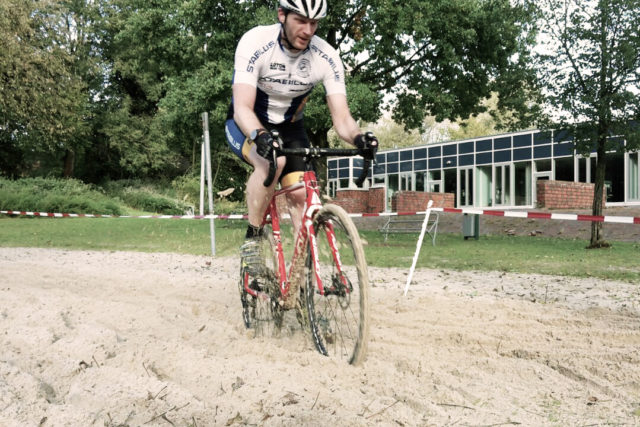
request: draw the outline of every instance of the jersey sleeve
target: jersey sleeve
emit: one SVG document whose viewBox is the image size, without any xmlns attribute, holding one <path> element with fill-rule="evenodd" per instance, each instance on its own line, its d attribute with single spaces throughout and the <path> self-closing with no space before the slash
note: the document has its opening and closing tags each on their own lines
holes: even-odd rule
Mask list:
<svg viewBox="0 0 640 427">
<path fill-rule="evenodd" d="M 259 66 L 258 62 L 259 56 L 256 47 L 255 39 L 256 31 L 254 30 L 244 34 L 238 43 L 235 54 L 234 63 L 234 70 L 233 83 L 245 83 L 255 87 L 257 86 Z"/>
<path fill-rule="evenodd" d="M 330 53 L 328 56 L 328 61 L 325 57 L 326 65 L 327 65 L 322 82 L 325 89 L 326 95 L 338 94 L 342 94 L 346 95 L 345 73 L 343 64 L 337 52 L 327 45 L 327 49 Z"/>
</svg>

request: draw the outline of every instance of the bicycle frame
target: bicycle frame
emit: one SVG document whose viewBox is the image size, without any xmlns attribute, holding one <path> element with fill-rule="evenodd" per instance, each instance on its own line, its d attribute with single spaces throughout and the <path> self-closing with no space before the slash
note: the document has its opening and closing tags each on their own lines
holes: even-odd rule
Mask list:
<svg viewBox="0 0 640 427">
<path fill-rule="evenodd" d="M 280 290 L 283 300 L 287 300 L 292 283 L 301 283 L 305 262 L 305 254 L 310 256 L 313 262 L 316 285 L 321 295 L 325 295 L 325 287 L 318 273 L 319 266 L 315 232 L 313 226 L 313 220 L 317 212 L 322 208 L 316 176 L 314 170 L 307 170 L 303 175 L 303 182 L 275 192 L 265 213 L 262 225 L 271 224 L 277 258 L 277 277 Z M 276 202 L 278 196 L 287 194 L 302 187 L 305 189 L 305 201 L 303 209 L 302 223 L 297 234 L 289 271 L 287 272 L 281 236 L 280 218 L 278 214 Z M 335 265 L 340 278 L 345 286 L 347 292 L 349 292 L 346 279 L 342 273 L 342 265 L 337 247 L 333 226 L 328 223 L 326 232 Z M 248 275 L 244 275 L 244 290 L 256 298 L 259 293 L 249 287 Z M 309 241 L 311 250 L 309 255 L 306 248 Z"/>
</svg>

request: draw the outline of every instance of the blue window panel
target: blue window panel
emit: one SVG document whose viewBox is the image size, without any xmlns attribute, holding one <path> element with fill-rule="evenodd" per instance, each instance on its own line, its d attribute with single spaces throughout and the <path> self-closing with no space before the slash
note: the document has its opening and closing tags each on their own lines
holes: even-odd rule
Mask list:
<svg viewBox="0 0 640 427">
<path fill-rule="evenodd" d="M 415 159 L 425 159 L 427 156 L 427 149 L 425 148 L 420 148 L 422 149 L 418 149 L 414 150 L 413 157 Z"/>
<path fill-rule="evenodd" d="M 440 169 L 441 167 L 441 158 L 436 158 L 432 159 L 429 159 L 429 161 L 428 166 L 429 170 Z"/>
<path fill-rule="evenodd" d="M 562 129 L 554 132 L 554 140 L 559 142 L 566 141 L 573 141 L 573 136 L 569 130 L 567 129 Z"/>
<path fill-rule="evenodd" d="M 477 153 L 476 156 L 476 163 L 477 165 L 484 164 L 491 164 L 492 162 L 492 153 L 490 152 L 487 152 L 483 153 Z"/>
<path fill-rule="evenodd" d="M 333 159 L 332 159 L 328 161 L 328 167 L 329 169 L 338 167 L 337 166 L 337 160 Z"/>
<path fill-rule="evenodd" d="M 398 161 L 398 153 L 397 151 L 395 152 L 388 152 L 387 155 L 387 162 L 393 162 Z"/>
<path fill-rule="evenodd" d="M 411 160 L 413 155 L 412 150 L 406 150 L 400 152 L 400 160 Z"/>
<path fill-rule="evenodd" d="M 339 178 L 348 178 L 349 176 L 349 169 L 339 169 Z"/>
<path fill-rule="evenodd" d="M 549 144 L 551 143 L 551 133 L 549 132 L 539 132 L 534 134 L 534 145 L 538 145 Z"/>
<path fill-rule="evenodd" d="M 457 163 L 457 158 L 454 156 L 450 156 L 452 157 L 444 157 L 443 160 L 443 167 L 446 168 L 452 167 L 456 167 Z"/>
<path fill-rule="evenodd" d="M 472 142 L 465 142 L 467 143 L 463 143 L 459 144 L 459 154 L 463 154 L 472 153 L 474 150 L 474 143 Z"/>
<path fill-rule="evenodd" d="M 356 179 L 360 176 L 360 175 L 362 172 L 362 168 L 354 168 L 352 174 L 355 180 Z"/>
<path fill-rule="evenodd" d="M 330 169 L 328 173 L 329 177 L 329 179 L 333 179 L 337 178 L 337 170 L 335 169 Z"/>
<path fill-rule="evenodd" d="M 421 159 L 423 160 L 418 160 L 414 161 L 414 170 L 418 171 L 421 170 L 426 170 L 427 166 L 427 160 L 425 159 Z"/>
<path fill-rule="evenodd" d="M 511 137 L 503 137 L 499 138 L 494 139 L 494 148 L 495 150 L 506 149 L 511 148 Z"/>
<path fill-rule="evenodd" d="M 353 164 L 354 168 L 359 167 L 357 168 L 361 168 L 363 167 L 364 159 L 360 157 L 354 157 L 353 162 Z"/>
<path fill-rule="evenodd" d="M 513 161 L 527 160 L 531 160 L 531 148 L 521 148 L 519 149 L 514 149 L 513 152 Z"/>
<path fill-rule="evenodd" d="M 386 157 L 384 153 L 381 153 L 376 155 L 376 162 L 379 163 L 386 163 Z"/>
<path fill-rule="evenodd" d="M 532 145 L 531 134 L 526 134 L 524 135 L 518 135 L 513 137 L 513 146 L 514 148 L 521 147 L 527 147 Z"/>
<path fill-rule="evenodd" d="M 551 145 L 544 145 L 546 146 L 534 147 L 534 157 L 535 159 L 546 158 L 550 158 L 551 156 Z"/>
<path fill-rule="evenodd" d="M 387 165 L 387 173 L 389 174 L 398 172 L 398 164 L 396 163 L 392 163 Z"/>
<path fill-rule="evenodd" d="M 431 158 L 436 157 L 440 157 L 442 154 L 442 147 L 440 146 L 436 146 L 438 147 L 430 147 L 428 151 L 430 159 Z"/>
<path fill-rule="evenodd" d="M 378 175 L 384 175 L 385 173 L 385 165 L 383 164 L 377 163 L 379 164 L 374 165 L 373 169 L 375 174 Z"/>
<path fill-rule="evenodd" d="M 445 145 L 441 148 L 443 148 L 443 156 L 446 156 L 453 155 L 457 154 L 457 145 L 455 144 L 448 144 L 450 145 Z"/>
<path fill-rule="evenodd" d="M 492 147 L 492 140 L 488 139 L 484 140 L 476 141 L 476 151 L 478 152 L 487 151 L 491 151 Z"/>
<path fill-rule="evenodd" d="M 499 151 L 495 151 L 494 154 L 494 162 L 497 163 L 503 162 L 507 162 L 511 161 L 511 150 L 501 150 Z"/>
<path fill-rule="evenodd" d="M 347 158 L 343 158 L 345 159 L 339 159 L 338 162 L 340 168 L 348 168 L 349 166 L 349 159 Z"/>
<path fill-rule="evenodd" d="M 474 164 L 474 155 L 472 154 L 468 154 L 464 155 L 460 155 L 459 158 L 459 166 L 469 166 Z"/>
<path fill-rule="evenodd" d="M 412 171 L 412 161 L 403 161 L 405 162 L 400 162 L 400 170 L 403 172 Z"/>
<path fill-rule="evenodd" d="M 571 143 L 561 143 L 557 144 L 554 144 L 554 150 L 553 148 L 554 154 L 554 156 L 564 156 L 573 155 L 573 144 Z"/>
</svg>

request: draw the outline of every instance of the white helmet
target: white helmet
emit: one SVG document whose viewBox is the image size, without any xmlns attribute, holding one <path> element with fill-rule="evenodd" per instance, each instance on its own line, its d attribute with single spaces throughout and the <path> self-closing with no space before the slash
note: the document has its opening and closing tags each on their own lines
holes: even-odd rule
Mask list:
<svg viewBox="0 0 640 427">
<path fill-rule="evenodd" d="M 325 17 L 327 10 L 327 0 L 280 0 L 280 7 L 286 10 L 292 11 L 307 18 L 317 20 Z"/>
</svg>

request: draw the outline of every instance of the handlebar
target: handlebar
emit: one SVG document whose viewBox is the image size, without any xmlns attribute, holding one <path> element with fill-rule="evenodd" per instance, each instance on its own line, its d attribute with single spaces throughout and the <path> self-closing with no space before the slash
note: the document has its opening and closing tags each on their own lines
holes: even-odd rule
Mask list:
<svg viewBox="0 0 640 427">
<path fill-rule="evenodd" d="M 273 162 L 270 162 L 269 172 L 267 177 L 262 184 L 266 187 L 271 185 L 275 176 L 276 168 L 276 160 L 277 156 L 288 155 L 292 156 L 305 157 L 308 159 L 325 157 L 340 156 L 354 156 L 358 155 L 358 149 L 338 148 L 327 148 L 312 147 L 308 148 L 282 148 L 274 149 L 273 154 L 274 157 Z M 365 159 L 364 162 L 362 172 L 355 182 L 358 187 L 361 187 L 368 174 L 372 160 Z"/>
</svg>

